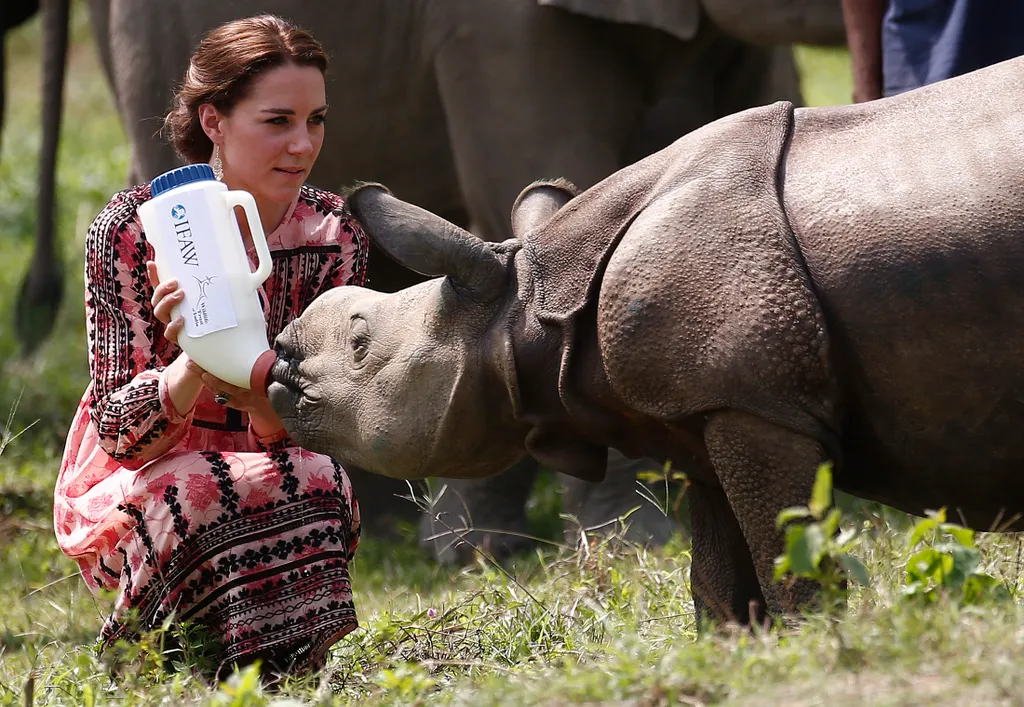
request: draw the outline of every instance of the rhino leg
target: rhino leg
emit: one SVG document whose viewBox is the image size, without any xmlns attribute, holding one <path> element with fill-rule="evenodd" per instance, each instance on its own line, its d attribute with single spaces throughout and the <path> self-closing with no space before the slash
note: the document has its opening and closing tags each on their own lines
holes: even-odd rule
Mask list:
<svg viewBox="0 0 1024 707">
<path fill-rule="evenodd" d="M 652 459 L 629 459 L 617 450 L 609 448 L 606 478 L 601 483 L 593 483 L 560 474 L 563 488 L 562 499 L 562 512 L 573 517 L 576 522 L 567 522 L 565 529 L 566 541 L 572 544 L 578 541 L 581 529 L 589 533 L 608 534 L 617 533 L 625 527 L 622 536 L 626 541 L 653 546 L 663 546 L 680 527 L 675 518 L 654 504 L 652 500 L 639 492 L 637 473 L 644 471 L 660 471 L 663 465 Z M 664 486 L 660 489 L 649 489 L 660 503 L 664 503 Z M 621 526 L 617 520 L 629 514 Z"/>
<path fill-rule="evenodd" d="M 721 491 L 702 490 L 691 502 L 694 594 L 704 594 L 697 610 L 710 610 L 722 618 L 735 618 L 744 623 L 750 615 L 741 607 L 764 596 L 767 611 L 777 616 L 794 612 L 814 601 L 815 584 L 805 580 L 789 583 L 774 582 L 774 560 L 783 550 L 782 533 L 775 527 L 778 513 L 788 507 L 806 504 L 811 494 L 817 467 L 826 460 L 824 448 L 818 441 L 747 413 L 727 411 L 713 415 L 706 425 L 704 436 L 710 459 L 721 486 Z M 722 605 L 736 612 L 735 617 L 723 616 L 718 610 Z M 756 574 L 756 586 L 749 576 L 751 563 Z M 723 492 L 726 503 L 717 495 Z"/>
<path fill-rule="evenodd" d="M 432 495 L 437 495 L 442 486 L 447 487 L 423 515 L 420 524 L 420 542 L 441 564 L 472 564 L 476 553 L 473 548 L 477 547 L 496 559 L 504 559 L 533 547 L 533 541 L 524 536 L 530 532 L 524 507 L 538 473 L 538 463 L 531 457 L 527 456 L 509 469 L 495 476 L 476 480 L 438 478 Z"/>
<path fill-rule="evenodd" d="M 752 619 L 759 623 L 764 617 L 765 600 L 752 559 L 741 529 L 724 493 L 720 488 L 704 484 L 692 484 L 685 495 L 689 506 L 692 540 L 691 589 L 699 628 L 709 620 L 746 622 Z"/>
</svg>

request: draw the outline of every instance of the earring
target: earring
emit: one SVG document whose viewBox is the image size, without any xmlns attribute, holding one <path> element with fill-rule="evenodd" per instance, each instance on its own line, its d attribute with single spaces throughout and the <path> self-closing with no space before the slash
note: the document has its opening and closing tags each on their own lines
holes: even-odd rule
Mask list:
<svg viewBox="0 0 1024 707">
<path fill-rule="evenodd" d="M 219 181 L 223 181 L 223 164 L 220 155 L 219 145 L 214 144 L 211 160 L 211 166 L 214 172 L 215 178 Z"/>
</svg>

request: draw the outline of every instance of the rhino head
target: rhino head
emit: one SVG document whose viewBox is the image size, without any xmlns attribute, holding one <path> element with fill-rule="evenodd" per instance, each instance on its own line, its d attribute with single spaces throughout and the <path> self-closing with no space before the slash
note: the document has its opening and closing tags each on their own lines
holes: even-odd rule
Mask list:
<svg viewBox="0 0 1024 707">
<path fill-rule="evenodd" d="M 302 447 L 330 455 L 342 464 L 397 478 L 416 479 L 434 476 L 477 478 L 501 472 L 525 454 L 526 425 L 517 418 L 518 383 L 512 345 L 514 322 L 523 305 L 522 260 L 518 240 L 489 244 L 434 214 L 400 200 L 379 184 L 358 186 L 347 198 L 350 211 L 381 250 L 404 266 L 432 279 L 391 295 L 360 287 L 338 287 L 320 296 L 275 339 L 277 358 L 270 374 L 269 399 L 292 438 Z M 558 182 L 533 184 L 520 195 L 513 210 L 513 231 L 520 234 L 542 225 L 575 193 Z"/>
</svg>

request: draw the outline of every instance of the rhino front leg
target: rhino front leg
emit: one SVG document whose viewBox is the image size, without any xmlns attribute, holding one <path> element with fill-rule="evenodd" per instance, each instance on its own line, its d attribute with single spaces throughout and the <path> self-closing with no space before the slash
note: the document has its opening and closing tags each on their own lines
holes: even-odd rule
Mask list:
<svg viewBox="0 0 1024 707">
<path fill-rule="evenodd" d="M 474 480 L 439 478 L 432 481 L 432 496 L 444 485 L 448 487 L 423 515 L 420 524 L 420 542 L 440 563 L 466 565 L 474 561 L 474 547 L 480 548 L 496 559 L 504 559 L 533 547 L 533 541 L 524 536 L 530 533 L 526 515 L 526 503 L 538 471 L 538 463 L 528 455 L 507 470 L 495 476 Z"/>
<path fill-rule="evenodd" d="M 824 448 L 817 440 L 794 432 L 747 413 L 727 411 L 712 416 L 705 427 L 705 441 L 711 462 L 731 511 L 717 509 L 718 518 L 701 519 L 701 533 L 721 533 L 728 538 L 734 534 L 733 526 L 737 523 L 747 547 L 747 557 L 743 558 L 736 539 L 729 540 L 730 554 L 720 561 L 704 556 L 708 549 L 698 550 L 697 529 L 699 508 L 693 508 L 694 563 L 699 553 L 711 576 L 712 587 L 723 583 L 714 579 L 714 572 L 738 572 L 732 567 L 720 569 L 721 565 L 752 562 L 768 611 L 776 615 L 791 613 L 814 601 L 815 583 L 803 580 L 788 584 L 774 582 L 774 560 L 783 550 L 783 538 L 776 526 L 777 515 L 783 508 L 806 504 L 811 494 L 817 467 L 826 460 Z"/>
</svg>

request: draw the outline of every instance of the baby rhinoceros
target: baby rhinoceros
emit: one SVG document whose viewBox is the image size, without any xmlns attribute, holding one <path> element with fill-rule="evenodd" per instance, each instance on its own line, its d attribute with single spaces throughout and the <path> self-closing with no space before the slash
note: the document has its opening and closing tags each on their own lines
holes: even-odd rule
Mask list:
<svg viewBox="0 0 1024 707">
<path fill-rule="evenodd" d="M 394 196 L 379 185 L 361 185 L 347 199 L 353 214 L 387 254 L 432 280 L 389 296 L 353 286 L 327 292 L 281 334 L 269 397 L 297 443 L 363 469 L 398 478 L 478 477 L 499 472 L 528 452 L 548 466 L 585 479 L 599 479 L 605 467 L 606 448 L 683 463 L 690 471 L 693 594 L 699 615 L 744 621 L 760 612 L 785 613 L 812 599 L 813 585 L 773 583 L 773 560 L 783 549 L 776 514 L 809 498 L 818 465 L 833 462 L 836 488 L 916 514 L 946 505 L 950 515 L 977 529 L 1020 529 L 1024 504 L 1024 110 L 1024 57 L 895 97 L 859 105 L 800 109 L 783 102 L 742 112 L 705 126 L 580 194 L 559 181 L 528 186 L 513 207 L 514 240 L 492 245 Z"/>
</svg>

